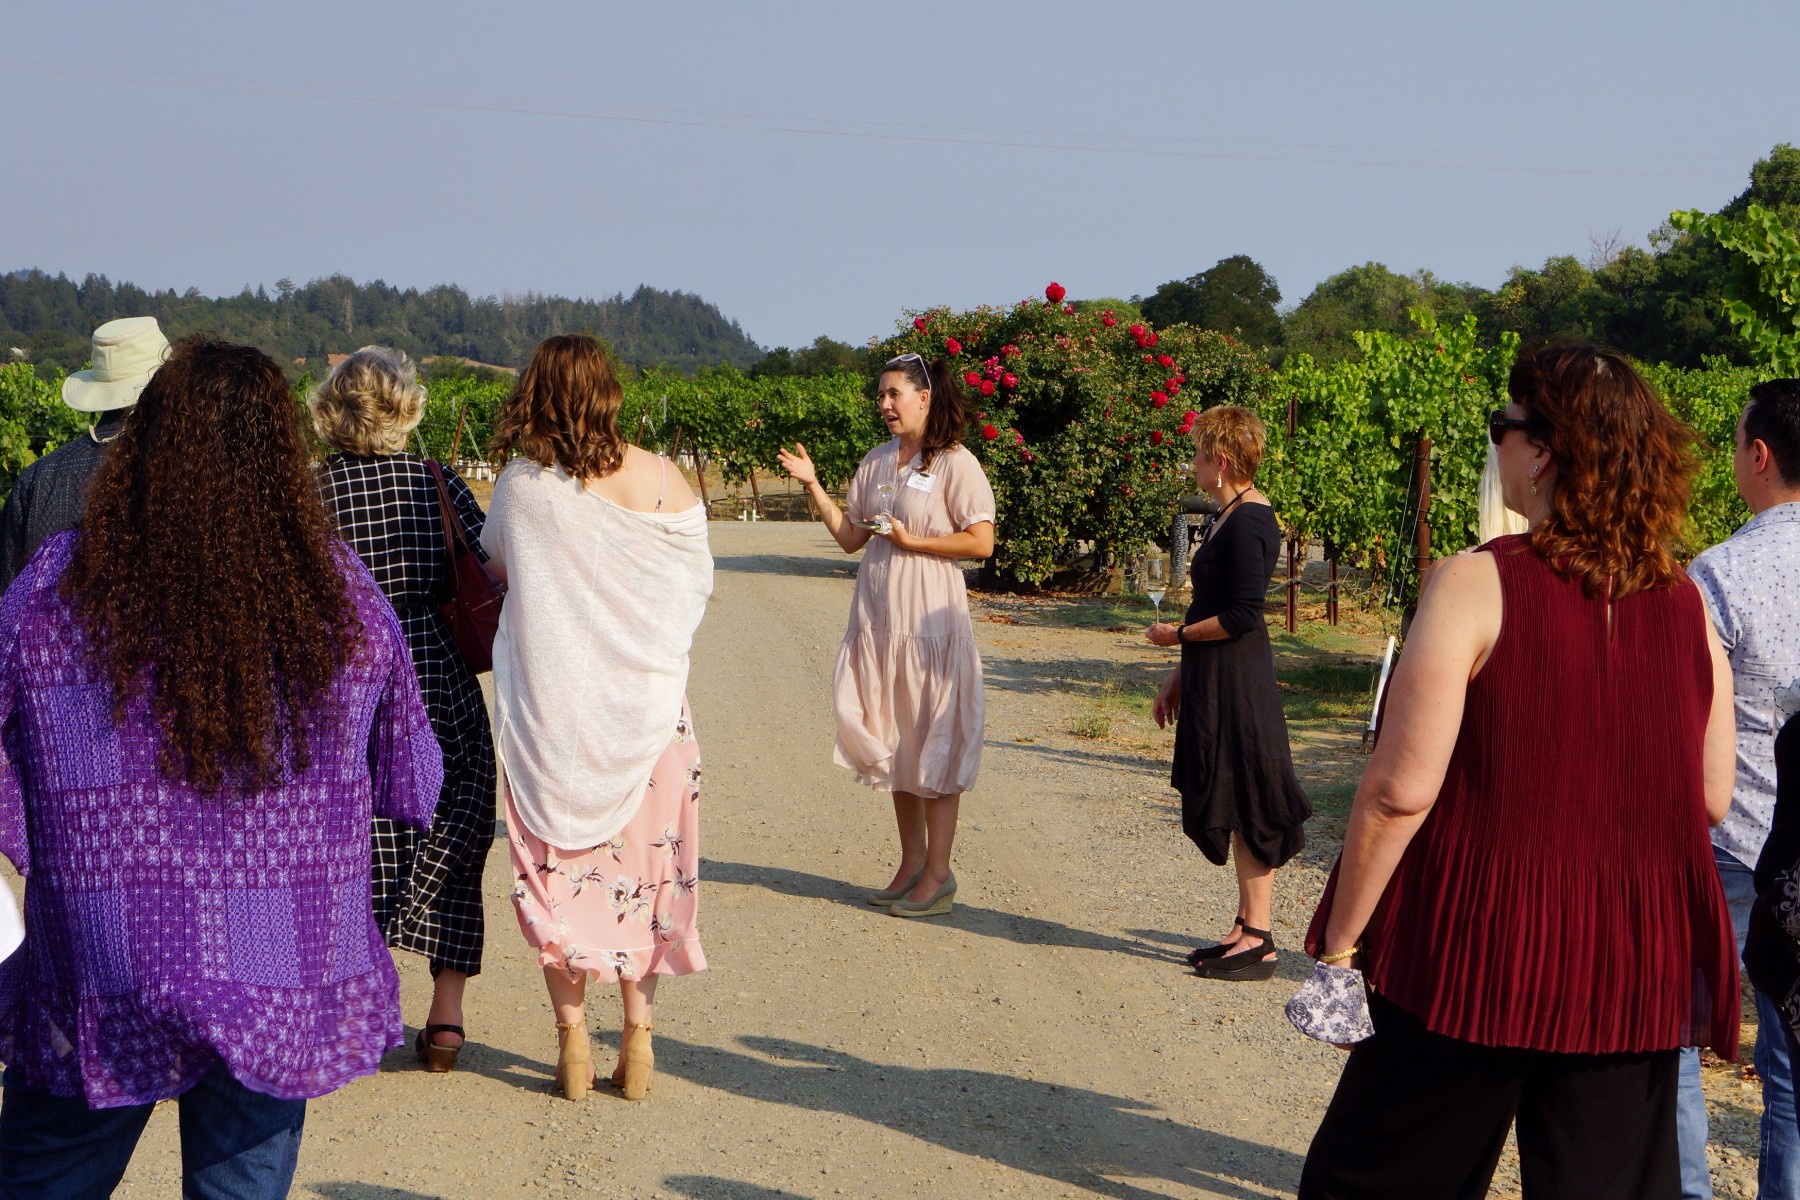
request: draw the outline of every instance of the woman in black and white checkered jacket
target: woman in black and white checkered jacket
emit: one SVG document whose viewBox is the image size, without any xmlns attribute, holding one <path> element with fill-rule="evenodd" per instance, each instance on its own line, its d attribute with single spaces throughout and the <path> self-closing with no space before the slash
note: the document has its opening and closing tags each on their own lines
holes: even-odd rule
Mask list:
<svg viewBox="0 0 1800 1200">
<path fill-rule="evenodd" d="M 334 451 L 319 468 L 321 491 L 343 537 L 363 560 L 394 607 L 409 643 L 425 704 L 443 753 L 445 778 L 434 821 L 424 834 L 379 818 L 373 829 L 373 900 L 375 916 L 390 946 L 428 956 L 434 980 L 433 1000 L 415 1049 L 432 1070 L 450 1070 L 463 1040 L 462 1001 L 466 979 L 480 971 L 484 934 L 482 872 L 495 830 L 496 765 L 490 725 L 479 682 L 457 650 L 438 608 L 448 593 L 450 570 L 435 483 L 425 460 L 404 451 L 406 439 L 422 418 L 424 395 L 410 359 L 397 351 L 367 346 L 341 361 L 307 401 L 314 428 Z M 444 479 L 468 544 L 478 546 L 485 515 L 465 483 L 446 466 Z"/>
</svg>

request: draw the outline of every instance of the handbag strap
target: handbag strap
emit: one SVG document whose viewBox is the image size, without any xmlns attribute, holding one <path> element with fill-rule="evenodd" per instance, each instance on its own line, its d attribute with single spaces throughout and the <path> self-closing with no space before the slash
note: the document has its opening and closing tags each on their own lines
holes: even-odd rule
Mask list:
<svg viewBox="0 0 1800 1200">
<path fill-rule="evenodd" d="M 436 460 L 427 459 L 425 464 L 434 479 L 449 568 L 454 574 L 456 561 L 459 555 L 459 541 L 460 523 L 454 512 L 441 466 Z"/>
</svg>

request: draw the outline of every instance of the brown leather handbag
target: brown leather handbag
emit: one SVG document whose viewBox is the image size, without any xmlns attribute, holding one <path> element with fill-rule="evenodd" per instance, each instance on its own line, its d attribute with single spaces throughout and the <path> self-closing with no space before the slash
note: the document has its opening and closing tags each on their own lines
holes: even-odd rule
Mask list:
<svg viewBox="0 0 1800 1200">
<path fill-rule="evenodd" d="M 436 488 L 450 574 L 451 596 L 440 608 L 457 649 L 474 673 L 491 671 L 493 663 L 493 645 L 507 587 L 487 569 L 479 554 L 469 544 L 451 501 L 440 463 L 427 460 Z"/>
</svg>

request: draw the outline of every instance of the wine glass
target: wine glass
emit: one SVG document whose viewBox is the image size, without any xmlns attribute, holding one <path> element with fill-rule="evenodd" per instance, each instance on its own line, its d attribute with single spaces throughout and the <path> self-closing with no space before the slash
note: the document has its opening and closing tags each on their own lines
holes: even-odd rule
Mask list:
<svg viewBox="0 0 1800 1200">
<path fill-rule="evenodd" d="M 892 519 L 892 504 L 895 490 L 893 483 L 884 481 L 877 484 L 877 489 L 880 500 L 880 517 Z"/>
<path fill-rule="evenodd" d="M 1167 581 L 1167 566 L 1165 560 L 1159 555 L 1151 555 L 1142 560 L 1140 567 L 1140 576 L 1145 593 L 1152 603 L 1156 621 L 1160 622 L 1160 605 L 1166 591 Z"/>
</svg>

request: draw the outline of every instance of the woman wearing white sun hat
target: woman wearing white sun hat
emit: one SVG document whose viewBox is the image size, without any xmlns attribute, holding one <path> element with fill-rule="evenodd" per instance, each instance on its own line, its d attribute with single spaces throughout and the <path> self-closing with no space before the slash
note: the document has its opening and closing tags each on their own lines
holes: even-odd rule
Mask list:
<svg viewBox="0 0 1800 1200">
<path fill-rule="evenodd" d="M 80 522 L 88 484 L 103 459 L 124 418 L 168 355 L 169 343 L 154 317 L 129 317 L 106 322 L 93 332 L 91 368 L 68 375 L 62 386 L 63 401 L 72 409 L 93 414 L 87 435 L 73 440 L 28 466 L 19 477 L 0 512 L 0 590 L 11 584 L 43 540 Z"/>
</svg>

